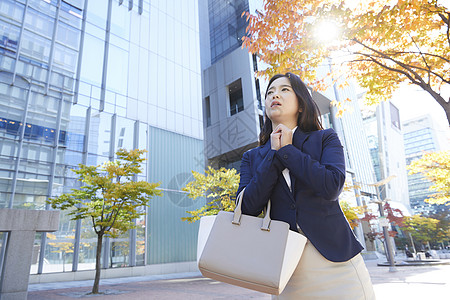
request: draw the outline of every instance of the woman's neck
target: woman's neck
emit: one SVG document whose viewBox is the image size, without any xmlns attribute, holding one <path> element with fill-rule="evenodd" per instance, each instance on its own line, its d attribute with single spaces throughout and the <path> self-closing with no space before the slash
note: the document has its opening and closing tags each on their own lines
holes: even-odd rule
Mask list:
<svg viewBox="0 0 450 300">
<path fill-rule="evenodd" d="M 298 126 L 296 122 L 295 121 L 293 122 L 276 122 L 272 121 L 272 130 L 273 130 L 280 124 L 282 124 L 286 126 L 292 130 L 296 127 Z"/>
</svg>

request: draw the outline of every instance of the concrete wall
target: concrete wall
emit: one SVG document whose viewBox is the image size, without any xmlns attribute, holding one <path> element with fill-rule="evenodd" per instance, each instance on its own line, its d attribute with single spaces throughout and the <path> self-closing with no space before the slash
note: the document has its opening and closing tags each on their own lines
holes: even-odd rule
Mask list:
<svg viewBox="0 0 450 300">
<path fill-rule="evenodd" d="M 239 48 L 203 71 L 203 98 L 209 96 L 211 112 L 211 125 L 205 128 L 206 154 L 208 159 L 216 157 L 256 142 L 259 131 L 259 116 L 251 55 L 244 49 Z M 232 116 L 230 114 L 228 85 L 241 78 L 244 106 L 244 110 Z M 206 119 L 206 113 L 204 110 L 204 119 Z"/>
</svg>

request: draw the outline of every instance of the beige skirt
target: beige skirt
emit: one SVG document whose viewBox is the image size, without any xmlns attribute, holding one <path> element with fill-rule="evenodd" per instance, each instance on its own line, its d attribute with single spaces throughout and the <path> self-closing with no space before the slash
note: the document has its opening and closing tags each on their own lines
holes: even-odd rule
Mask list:
<svg viewBox="0 0 450 300">
<path fill-rule="evenodd" d="M 375 296 L 369 274 L 362 257 L 360 254 L 345 262 L 332 262 L 324 258 L 308 240 L 300 261 L 293 275 L 287 285 L 282 294 L 278 296 L 272 296 L 272 299 L 294 299 L 298 300 L 302 299 L 315 300 L 374 300 Z"/>
</svg>

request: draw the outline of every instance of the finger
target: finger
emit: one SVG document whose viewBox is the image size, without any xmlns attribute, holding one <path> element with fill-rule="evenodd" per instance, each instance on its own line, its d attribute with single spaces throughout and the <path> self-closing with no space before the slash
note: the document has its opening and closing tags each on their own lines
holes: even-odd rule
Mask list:
<svg viewBox="0 0 450 300">
<path fill-rule="evenodd" d="M 277 125 L 273 131 L 274 132 L 280 131 L 282 127 L 282 124 L 278 124 L 280 125 Z"/>
</svg>

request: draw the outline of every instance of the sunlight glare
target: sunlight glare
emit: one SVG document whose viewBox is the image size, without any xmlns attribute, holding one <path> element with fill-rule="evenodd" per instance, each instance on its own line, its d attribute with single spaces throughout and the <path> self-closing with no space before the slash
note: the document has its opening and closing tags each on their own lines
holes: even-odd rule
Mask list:
<svg viewBox="0 0 450 300">
<path fill-rule="evenodd" d="M 315 38 L 321 42 L 324 43 L 330 43 L 334 42 L 338 39 L 339 31 L 338 27 L 336 23 L 331 21 L 321 21 L 316 28 L 315 33 Z"/>
</svg>

